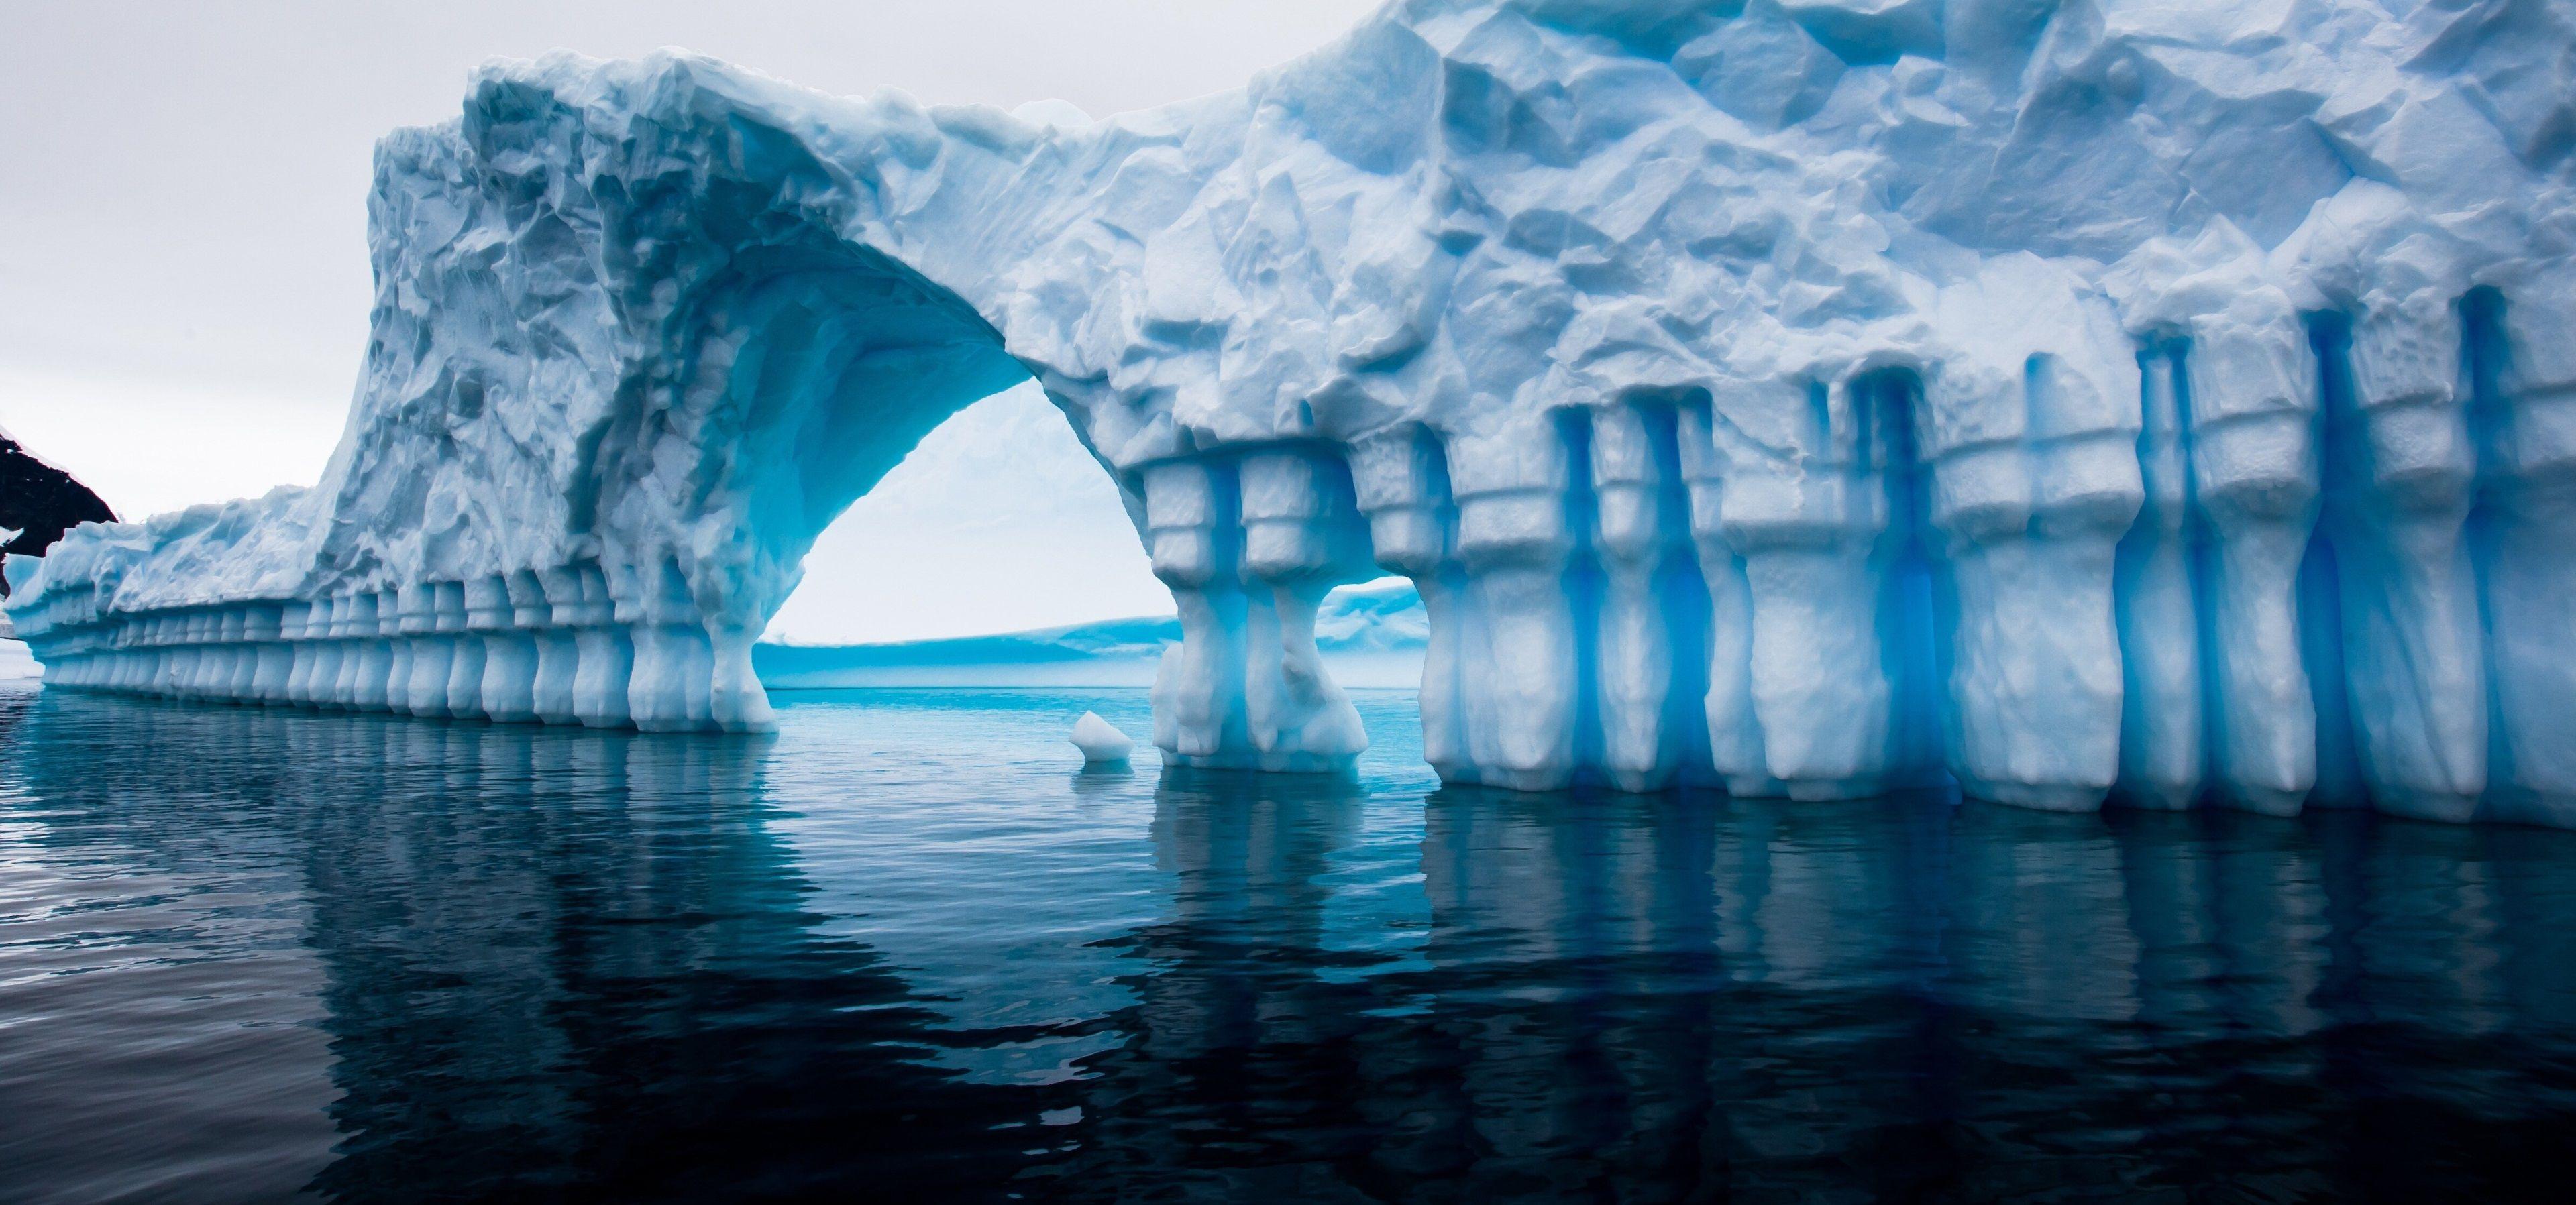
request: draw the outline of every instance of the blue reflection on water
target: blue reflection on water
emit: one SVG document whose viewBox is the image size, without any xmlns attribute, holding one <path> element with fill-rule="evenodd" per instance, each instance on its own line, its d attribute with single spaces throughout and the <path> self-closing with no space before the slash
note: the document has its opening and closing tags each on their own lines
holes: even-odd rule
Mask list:
<svg viewBox="0 0 2576 1205">
<path fill-rule="evenodd" d="M 2203 1196 L 2562 1196 L 2560 1157 L 2576 1127 L 2576 833 L 2377 822 L 2366 816 L 2049 815 L 1915 798 L 1837 805 L 1443 792 L 1418 765 L 1408 696 L 1362 697 L 1376 749 L 1351 779 L 1082 770 L 1063 736 L 1084 708 L 1147 731 L 1141 692 L 820 692 L 787 696 L 776 738 L 655 737 L 192 706 L 9 690 L 0 707 L 0 1199 L 185 1199 L 793 1196 L 832 1190 L 954 1198 L 1551 1199 Z"/>
</svg>

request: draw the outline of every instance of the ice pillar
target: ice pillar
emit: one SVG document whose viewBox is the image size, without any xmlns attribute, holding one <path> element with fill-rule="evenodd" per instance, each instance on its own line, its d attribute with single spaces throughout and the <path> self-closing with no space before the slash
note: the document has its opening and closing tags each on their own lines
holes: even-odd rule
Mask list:
<svg viewBox="0 0 2576 1205">
<path fill-rule="evenodd" d="M 2359 757 L 2372 802 L 2388 812 L 2430 819 L 2469 820 L 2486 786 L 2487 698 L 2479 605 L 2464 528 L 2474 496 L 2475 455 L 2458 386 L 2462 360 L 2458 322 L 2449 301 L 2421 293 L 2407 302 L 2378 305 L 2347 327 L 2329 315 L 2316 328 L 2324 405 L 2341 436 L 2329 450 L 2329 494 L 2324 519 L 2334 544 L 2342 609 L 2345 681 Z"/>
<path fill-rule="evenodd" d="M 531 710 L 540 721 L 555 724 L 579 723 L 576 688 L 579 675 L 579 646 L 576 628 L 580 618 L 581 590 L 579 575 L 569 566 L 550 568 L 537 575 L 537 604 L 526 616 L 527 626 L 535 629 L 536 665 L 531 690 Z"/>
<path fill-rule="evenodd" d="M 578 586 L 577 599 L 564 621 L 574 627 L 578 660 L 573 687 L 573 706 L 577 719 L 588 728 L 622 727 L 630 721 L 630 681 L 633 665 L 633 648 L 627 624 L 621 620 L 602 567 L 595 562 L 581 562 L 572 571 Z"/>
<path fill-rule="evenodd" d="M 1741 789 L 1773 783 L 1794 800 L 1853 798 L 1916 782 L 1932 768 L 1917 751 L 1899 746 L 1898 685 L 1890 670 L 1891 647 L 1880 630 L 1889 581 L 1891 484 L 1881 467 L 1856 456 L 1857 414 L 1880 403 L 1878 389 L 1912 387 L 1866 383 L 1835 396 L 1825 381 L 1716 396 L 1716 414 L 1748 430 L 1771 426 L 1772 413 L 1728 417 L 1738 407 L 1789 414 L 1789 440 L 1779 445 L 1751 443 L 1731 459 L 1722 497 L 1721 532 L 1742 559 L 1752 616 L 1749 694 L 1762 737 L 1764 781 L 1740 770 L 1728 775 Z"/>
<path fill-rule="evenodd" d="M 1192 459 L 1148 466 L 1143 475 L 1149 549 L 1155 575 L 1173 592 L 1183 632 L 1182 645 L 1165 651 L 1154 685 L 1155 742 L 1175 764 L 1221 767 L 1241 765 L 1251 747 L 1248 719 L 1244 713 L 1244 645 L 1247 603 L 1240 578 L 1241 554 L 1236 490 L 1231 469 Z"/>
<path fill-rule="evenodd" d="M 2143 499 L 2138 519 L 2118 548 L 2116 591 L 2124 682 L 2118 798 L 2135 806 L 2177 811 L 2198 802 L 2206 761 L 2199 599 L 2199 525 L 2193 513 L 2186 405 L 2179 362 L 2184 348 L 2173 340 L 2157 340 L 2140 353 L 2141 429 L 2137 444 Z"/>
<path fill-rule="evenodd" d="M 1787 793 L 1786 786 L 1771 775 L 1753 692 L 1754 605 L 1745 560 L 1728 536 L 1724 523 L 1728 457 L 1717 445 L 1713 410 L 1706 398 L 1679 411 L 1678 458 L 1687 483 L 1690 531 L 1707 599 L 1705 692 L 1702 703 L 1712 770 L 1731 795 L 1775 798 Z"/>
<path fill-rule="evenodd" d="M 1703 686 L 1708 661 L 1703 648 L 1707 614 L 1704 584 L 1694 579 L 1688 497 L 1681 473 L 1677 416 L 1670 408 L 1623 404 L 1594 410 L 1588 442 L 1595 547 L 1602 571 L 1593 665 L 1598 713 L 1600 772 L 1612 786 L 1629 791 L 1664 790 L 1707 762 Z"/>
<path fill-rule="evenodd" d="M 2189 403 L 2191 476 L 2197 513 L 2208 534 L 2200 559 L 2212 803 L 2269 814 L 2295 814 L 2317 779 L 2318 719 L 2310 667 L 2302 646 L 2301 572 L 2317 510 L 2319 489 L 2314 372 L 2303 332 L 2283 301 L 2243 298 L 2232 309 L 2196 324 L 2179 379 Z"/>
<path fill-rule="evenodd" d="M 2576 657 L 2569 654 L 2570 633 L 2576 633 L 2576 336 L 2576 295 L 2563 287 L 2509 300 L 2491 291 L 2473 292 L 2463 307 L 2472 385 L 2489 453 L 2479 523 L 2495 702 L 2491 799 L 2495 816 L 2576 828 Z"/>
<path fill-rule="evenodd" d="M 2117 777 L 2124 689 L 2113 603 L 2115 547 L 2142 505 L 2134 408 L 2104 382 L 2085 378 L 2048 352 L 2030 356 L 2003 399 L 1977 399 L 2022 419 L 2016 437 L 1951 444 L 1932 450 L 1931 524 L 1940 531 L 1950 592 L 1950 658 L 1946 687 L 1951 767 L 1963 790 L 1979 797 L 2052 810 L 2096 809 Z M 1966 410 L 1971 401 L 1936 397 L 1932 401 Z"/>
<path fill-rule="evenodd" d="M 1425 428 L 1392 428 L 1353 443 L 1349 461 L 1358 505 L 1367 518 L 1374 555 L 1380 567 L 1411 579 L 1422 599 L 1429 624 L 1423 674 L 1418 696 L 1425 758 L 1444 782 L 1474 782 L 1474 765 L 1466 741 L 1461 695 L 1461 618 L 1464 572 L 1454 556 L 1456 518 L 1443 447 Z"/>
<path fill-rule="evenodd" d="M 1585 751 L 1582 730 L 1590 711 L 1583 677 L 1586 633 L 1578 627 L 1578 602 L 1568 580 L 1579 536 L 1568 503 L 1571 463 L 1566 439 L 1551 419 L 1451 437 L 1450 475 L 1458 515 L 1457 556 L 1465 578 L 1461 678 L 1470 756 L 1480 782 L 1522 790 L 1556 790 L 1570 785 Z"/>
<path fill-rule="evenodd" d="M 1314 621 L 1318 605 L 1333 586 L 1364 577 L 1368 557 L 1348 475 L 1343 463 L 1301 448 L 1251 452 L 1237 465 L 1244 570 L 1253 583 L 1246 602 L 1245 724 L 1258 769 L 1280 771 L 1323 771 L 1348 766 L 1367 746 L 1356 708 L 1326 673 L 1315 648 Z"/>
</svg>

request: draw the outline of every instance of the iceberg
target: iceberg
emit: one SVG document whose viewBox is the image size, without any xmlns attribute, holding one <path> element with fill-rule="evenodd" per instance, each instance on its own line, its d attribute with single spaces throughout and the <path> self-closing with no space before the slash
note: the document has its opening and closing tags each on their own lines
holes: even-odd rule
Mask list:
<svg viewBox="0 0 2576 1205">
<path fill-rule="evenodd" d="M 1314 647 L 1315 608 L 1330 588 L 1392 572 L 1414 581 L 1429 615 L 1421 700 L 1426 755 L 1446 781 L 1541 791 L 1583 782 L 1827 800 L 1948 781 L 1975 797 L 2046 808 L 2371 806 L 2412 817 L 2576 823 L 2576 212 L 2576 13 L 2547 0 L 2421 5 L 2349 0 L 1396 0 L 1339 41 L 1224 94 L 1112 118 L 819 95 L 696 56 L 494 62 L 477 72 L 458 121 L 386 137 L 369 201 L 377 306 L 346 435 L 315 488 L 74 531 L 40 561 L 10 558 L 11 612 L 55 685 L 211 699 L 671 730 L 769 726 L 750 651 L 821 528 L 948 414 L 1033 377 L 1121 492 L 1184 634 L 1156 675 L 1154 739 L 1174 764 L 1308 771 L 1348 765 L 1365 736 Z"/>
</svg>

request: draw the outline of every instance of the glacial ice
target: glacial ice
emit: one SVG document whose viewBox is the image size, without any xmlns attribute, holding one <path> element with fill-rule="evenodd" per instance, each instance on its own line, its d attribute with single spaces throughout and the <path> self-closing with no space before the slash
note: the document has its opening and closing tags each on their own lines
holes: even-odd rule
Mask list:
<svg viewBox="0 0 2576 1205">
<path fill-rule="evenodd" d="M 460 121 L 385 138 L 370 203 L 378 303 L 348 431 L 317 488 L 77 530 L 40 563 L 11 558 L 12 610 L 55 684 L 189 697 L 662 729 L 768 726 L 749 651 L 818 531 L 949 413 L 1033 375 L 1121 490 L 1185 631 L 1154 687 L 1155 739 L 1173 763 L 1292 770 L 1346 765 L 1365 738 L 1313 649 L 1312 613 L 1327 589 L 1391 570 L 1415 581 L 1431 616 L 1422 706 L 1426 755 L 1447 781 L 1541 790 L 1586 781 L 1826 800 L 1951 779 L 1971 795 L 2044 808 L 2370 806 L 2417 817 L 2576 823 L 2576 209 L 2576 12 L 2554 0 L 1397 0 L 1338 42 L 1228 93 L 1111 119 L 818 95 L 694 56 L 493 63 L 477 73 Z"/>
<path fill-rule="evenodd" d="M 1083 754 L 1087 763 L 1096 764 L 1122 763 L 1130 759 L 1135 744 L 1131 738 L 1094 712 L 1088 710 L 1077 720 L 1069 739 Z"/>
</svg>

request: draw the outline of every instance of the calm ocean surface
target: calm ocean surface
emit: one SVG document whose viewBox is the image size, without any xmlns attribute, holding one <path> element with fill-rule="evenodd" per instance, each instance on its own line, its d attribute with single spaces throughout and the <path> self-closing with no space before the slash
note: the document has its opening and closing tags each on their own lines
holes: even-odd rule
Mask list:
<svg viewBox="0 0 2576 1205">
<path fill-rule="evenodd" d="M 1924 799 L 1809 806 L 1692 799 L 1535 799 L 1441 790 L 1418 761 L 1409 696 L 1362 695 L 1376 747 L 1351 780 L 1171 774 L 1080 772 L 1063 734 L 1086 707 L 1140 736 L 1151 729 L 1141 691 L 787 693 L 776 738 L 653 737 L 87 698 L 0 684 L 0 1198 L 10 1201 L 789 1197 L 1271 1201 L 2567 1198 L 2576 1143 L 2576 833 L 2226 814 L 2062 816 Z"/>
</svg>

